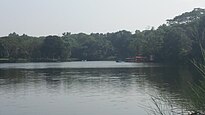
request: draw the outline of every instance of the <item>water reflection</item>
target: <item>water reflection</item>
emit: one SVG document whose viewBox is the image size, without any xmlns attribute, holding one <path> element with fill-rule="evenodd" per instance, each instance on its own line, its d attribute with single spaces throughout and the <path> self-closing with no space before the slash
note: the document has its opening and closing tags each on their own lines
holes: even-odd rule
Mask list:
<svg viewBox="0 0 205 115">
<path fill-rule="evenodd" d="M 82 86 L 87 85 L 96 87 L 100 87 L 102 85 L 112 86 L 114 88 L 123 88 L 123 91 L 129 90 L 134 85 L 138 85 L 139 88 L 151 87 L 155 87 L 159 90 L 169 90 L 169 92 L 176 92 L 187 87 L 187 83 L 194 81 L 189 71 L 185 69 L 175 68 L 140 68 L 136 69 L 52 69 L 30 70 L 15 70 L 17 69 L 11 70 L 10 69 L 4 70 L 0 70 L 1 75 L 0 78 L 0 86 L 7 85 L 7 86 L 20 84 L 29 85 L 31 82 L 31 87 L 33 84 L 38 85 L 44 85 L 45 82 L 49 89 L 54 89 L 58 90 L 57 87 L 74 85 L 77 86 Z"/>
<path fill-rule="evenodd" d="M 0 69 L 0 101 L 3 102 L 0 106 L 0 114 L 8 115 L 15 111 L 16 115 L 26 115 L 25 113 L 32 115 L 36 114 L 35 110 L 39 110 L 38 115 L 48 114 L 53 115 L 60 111 L 61 115 L 66 115 L 67 113 L 79 115 L 97 115 L 95 114 L 110 115 L 116 114 L 123 115 L 125 114 L 134 115 L 138 114 L 143 115 L 148 114 L 138 106 L 142 104 L 146 105 L 151 104 L 149 94 L 154 95 L 166 95 L 174 99 L 178 100 L 179 97 L 183 99 L 183 92 L 187 87 L 187 83 L 194 81 L 191 73 L 187 69 L 181 68 L 165 68 L 161 67 L 155 68 L 151 67 L 149 68 L 135 68 L 101 69 L 62 69 L 64 68 L 56 69 L 28 69 L 30 70 L 22 69 Z M 27 106 L 22 111 L 21 107 L 22 105 Z M 12 102 L 17 104 L 13 105 L 7 104 Z M 41 105 L 35 102 L 45 102 Z M 54 104 L 61 107 L 55 108 Z M 21 100 L 25 97 L 25 101 Z"/>
</svg>

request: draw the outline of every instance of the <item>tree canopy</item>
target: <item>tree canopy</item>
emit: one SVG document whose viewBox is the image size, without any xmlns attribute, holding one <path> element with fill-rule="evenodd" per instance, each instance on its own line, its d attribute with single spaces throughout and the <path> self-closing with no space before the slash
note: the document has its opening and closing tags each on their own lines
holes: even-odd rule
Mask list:
<svg viewBox="0 0 205 115">
<path fill-rule="evenodd" d="M 73 34 L 69 32 L 62 33 L 62 36 L 55 36 L 35 37 L 29 36 L 25 34 L 19 35 L 15 32 L 8 35 L 0 38 L 0 58 L 6 58 L 14 60 L 22 59 L 26 59 L 30 61 L 38 61 L 55 60 L 59 61 L 80 60 L 109 60 L 124 59 L 129 57 L 133 57 L 138 55 L 142 55 L 146 57 L 154 56 L 156 62 L 167 62 L 171 63 L 173 62 L 177 63 L 180 62 L 184 63 L 187 59 L 194 58 L 200 58 L 200 49 L 198 44 L 201 44 L 202 47 L 205 47 L 205 10 L 200 8 L 195 8 L 193 11 L 184 13 L 171 19 L 167 20 L 167 24 L 163 24 L 156 29 L 144 30 L 143 31 L 137 30 L 133 34 L 129 31 L 123 30 L 117 32 L 109 33 L 95 33 L 87 34 L 83 33 Z"/>
</svg>

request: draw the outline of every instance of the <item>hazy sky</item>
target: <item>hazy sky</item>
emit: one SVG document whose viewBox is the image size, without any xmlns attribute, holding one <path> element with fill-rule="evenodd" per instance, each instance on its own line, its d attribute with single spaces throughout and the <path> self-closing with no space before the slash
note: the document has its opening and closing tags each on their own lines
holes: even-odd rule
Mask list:
<svg viewBox="0 0 205 115">
<path fill-rule="evenodd" d="M 198 7 L 205 8 L 205 0 L 0 0 L 0 36 L 8 35 L 9 33 L 14 32 L 21 34 L 25 33 L 26 34 L 34 36 L 49 35 L 60 35 L 64 32 L 69 32 L 76 33 L 83 32 L 87 33 L 96 32 L 100 32 L 104 33 L 109 32 L 114 32 L 120 30 L 127 30 L 133 32 L 137 29 L 142 30 L 146 29 L 150 26 L 158 27 L 160 25 L 166 22 L 166 19 L 169 19 L 184 12 L 193 10 L 193 9 Z"/>
</svg>

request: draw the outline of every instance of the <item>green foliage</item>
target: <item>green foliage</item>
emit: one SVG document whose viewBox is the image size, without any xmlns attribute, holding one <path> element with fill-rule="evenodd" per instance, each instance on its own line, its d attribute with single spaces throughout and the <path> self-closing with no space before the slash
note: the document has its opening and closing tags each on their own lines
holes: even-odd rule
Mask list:
<svg viewBox="0 0 205 115">
<path fill-rule="evenodd" d="M 159 62 L 172 63 L 183 63 L 190 58 L 194 58 L 198 60 L 202 58 L 200 54 L 200 48 L 197 43 L 201 43 L 203 48 L 205 45 L 205 9 L 196 8 L 194 10 L 175 17 L 174 19 L 168 20 L 168 25 L 164 24 L 156 29 L 146 30 L 142 31 L 136 30 L 134 34 L 128 31 L 124 30 L 116 32 L 103 34 L 101 33 L 93 33 L 89 35 L 84 33 L 72 34 L 68 32 L 64 33 L 61 37 L 59 36 L 35 37 L 25 35 L 19 35 L 14 32 L 5 37 L 0 37 L 0 58 L 8 58 L 16 60 L 20 59 L 37 60 L 37 61 L 43 59 L 43 60 L 50 59 L 61 61 L 69 60 L 71 58 L 77 60 L 95 60 L 124 59 L 129 57 L 133 57 L 137 55 L 142 55 L 148 57 L 151 55 L 155 57 L 155 61 Z"/>
<path fill-rule="evenodd" d="M 199 113 L 205 113 L 205 95 L 204 97 L 205 93 L 205 51 L 201 44 L 199 43 L 200 50 L 202 58 L 200 59 L 202 60 L 197 60 L 193 59 L 191 62 L 192 62 L 192 64 L 198 72 L 202 77 L 202 79 L 198 82 L 200 83 L 194 84 L 190 84 L 190 88 L 191 90 L 189 91 L 189 95 L 188 97 L 190 101 L 189 109 L 192 109 L 192 111 L 195 111 Z"/>
<path fill-rule="evenodd" d="M 204 16 L 205 16 L 205 9 L 197 8 L 194 9 L 194 10 L 190 12 L 186 12 L 181 15 L 177 16 L 173 19 L 171 19 L 167 20 L 167 23 L 171 25 L 176 24 L 186 24 L 194 21 L 199 19 Z"/>
<path fill-rule="evenodd" d="M 111 42 L 104 38 L 104 35 L 97 34 L 93 34 L 89 35 L 82 33 L 74 35 L 71 36 L 74 38 L 75 44 L 72 48 L 72 53 L 71 57 L 74 58 L 78 58 L 80 60 L 103 60 L 107 59 L 111 54 L 112 56 L 112 47 Z"/>
<path fill-rule="evenodd" d="M 0 45 L 1 49 L 0 50 L 1 58 L 6 58 L 15 59 L 22 58 L 26 58 L 28 59 L 33 57 L 37 50 L 35 47 L 38 47 L 35 45 L 40 44 L 41 40 L 37 38 L 28 36 L 26 35 L 19 36 L 18 34 L 14 33 L 11 34 L 8 34 L 10 35 L 6 37 L 2 37 L 0 40 Z"/>
<path fill-rule="evenodd" d="M 112 45 L 114 49 L 114 54 L 115 54 L 114 56 L 118 58 L 123 59 L 132 55 L 130 55 L 129 45 L 132 39 L 132 33 L 128 31 L 123 30 L 115 33 L 110 33 L 106 34 L 108 40 L 111 41 Z"/>
<path fill-rule="evenodd" d="M 162 51 L 164 56 L 164 60 L 169 61 L 177 61 L 177 62 L 181 61 L 188 56 L 189 52 L 190 54 L 192 42 L 188 36 L 186 35 L 184 30 L 180 27 L 172 27 L 174 28 L 170 28 L 170 29 L 165 35 L 163 47 Z"/>
<path fill-rule="evenodd" d="M 47 36 L 44 40 L 41 47 L 41 54 L 42 58 L 53 59 L 67 59 L 69 57 L 70 53 L 69 46 L 67 46 L 61 38 L 57 36 Z"/>
</svg>

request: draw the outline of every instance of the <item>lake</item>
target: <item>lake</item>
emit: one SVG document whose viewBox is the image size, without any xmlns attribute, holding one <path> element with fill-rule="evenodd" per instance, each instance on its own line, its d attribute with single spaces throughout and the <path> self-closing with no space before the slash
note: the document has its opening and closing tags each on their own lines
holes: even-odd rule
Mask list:
<svg viewBox="0 0 205 115">
<path fill-rule="evenodd" d="M 0 115 L 147 115 L 149 112 L 149 108 L 156 107 L 151 99 L 152 96 L 157 97 L 167 97 L 176 103 L 173 105 L 180 108 L 181 104 L 185 100 L 182 93 L 187 87 L 187 82 L 193 82 L 193 76 L 191 72 L 183 67 L 179 68 L 162 66 L 158 64 L 148 63 L 117 63 L 113 61 L 87 61 L 83 62 L 71 62 L 49 63 L 8 63 L 0 64 Z"/>
</svg>

